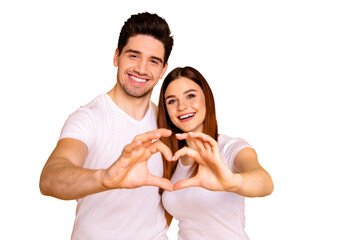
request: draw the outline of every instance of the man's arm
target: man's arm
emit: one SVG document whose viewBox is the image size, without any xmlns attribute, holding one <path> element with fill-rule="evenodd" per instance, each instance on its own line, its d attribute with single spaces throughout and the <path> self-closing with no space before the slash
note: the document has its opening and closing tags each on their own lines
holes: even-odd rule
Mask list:
<svg viewBox="0 0 360 240">
<path fill-rule="evenodd" d="M 40 178 L 40 190 L 43 194 L 66 200 L 77 199 L 84 197 L 90 194 L 96 193 L 112 189 L 129 188 L 136 188 L 142 186 L 157 186 L 169 191 L 173 190 L 172 183 L 167 179 L 155 176 L 150 173 L 147 167 L 147 161 L 155 152 L 160 152 L 169 160 L 171 160 L 172 154 L 169 148 L 160 141 L 155 141 L 162 137 L 167 137 L 171 135 L 171 131 L 164 129 L 158 129 L 136 136 L 133 142 L 125 146 L 120 157 L 108 169 L 92 170 L 82 168 L 84 162 L 88 152 L 87 146 L 79 140 L 69 138 L 61 139 L 45 165 Z"/>
<path fill-rule="evenodd" d="M 66 138 L 60 140 L 45 165 L 41 174 L 40 181 L 40 190 L 42 194 L 65 200 L 77 199 L 88 195 L 107 190 L 101 183 L 103 172 L 103 170 L 91 170 L 82 168 L 84 162 L 88 152 L 87 146 L 82 142 L 78 140 L 70 138 Z"/>
</svg>

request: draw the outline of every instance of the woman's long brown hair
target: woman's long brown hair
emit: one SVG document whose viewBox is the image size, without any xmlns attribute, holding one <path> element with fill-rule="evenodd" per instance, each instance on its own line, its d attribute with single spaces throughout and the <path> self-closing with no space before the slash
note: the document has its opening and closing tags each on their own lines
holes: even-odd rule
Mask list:
<svg viewBox="0 0 360 240">
<path fill-rule="evenodd" d="M 203 91 L 205 97 L 206 111 L 204 123 L 202 132 L 214 138 L 217 142 L 218 138 L 218 129 L 216 117 L 215 106 L 214 98 L 210 87 L 205 79 L 200 72 L 195 69 L 188 66 L 183 68 L 179 67 L 171 71 L 165 78 L 160 91 L 157 120 L 158 128 L 164 128 L 172 130 L 173 134 L 167 138 L 161 138 L 161 141 L 169 147 L 173 153 L 180 149 L 186 145 L 186 140 L 180 141 L 175 137 L 175 133 L 182 133 L 183 131 L 176 127 L 172 122 L 169 117 L 166 107 L 165 96 L 165 92 L 170 83 L 175 80 L 181 77 L 187 78 L 193 81 L 199 85 Z M 177 162 L 169 162 L 163 156 L 163 164 L 164 168 L 163 173 L 163 177 L 169 179 L 171 178 L 175 170 Z M 198 169 L 198 165 L 196 162 L 192 167 L 192 177 L 196 174 Z"/>
</svg>

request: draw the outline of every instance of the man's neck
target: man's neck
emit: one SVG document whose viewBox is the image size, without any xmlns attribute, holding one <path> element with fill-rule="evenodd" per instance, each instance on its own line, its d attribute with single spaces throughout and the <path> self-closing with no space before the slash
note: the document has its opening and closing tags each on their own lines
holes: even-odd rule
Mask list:
<svg viewBox="0 0 360 240">
<path fill-rule="evenodd" d="M 146 96 L 139 98 L 132 97 L 128 95 L 117 85 L 115 85 L 113 89 L 112 89 L 107 93 L 117 106 L 130 116 L 136 120 L 142 120 L 145 115 L 149 107 L 150 98 L 151 96 L 151 92 Z"/>
</svg>

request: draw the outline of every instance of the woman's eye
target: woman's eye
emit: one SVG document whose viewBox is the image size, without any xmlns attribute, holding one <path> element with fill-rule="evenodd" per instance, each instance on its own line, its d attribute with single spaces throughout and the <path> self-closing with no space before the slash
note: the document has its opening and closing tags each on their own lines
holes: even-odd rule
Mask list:
<svg viewBox="0 0 360 240">
<path fill-rule="evenodd" d="M 188 98 L 192 98 L 196 97 L 195 94 L 190 94 L 186 97 Z"/>
<path fill-rule="evenodd" d="M 175 100 L 171 99 L 173 100 L 169 100 L 168 103 L 169 104 L 171 104 L 175 102 Z"/>
</svg>

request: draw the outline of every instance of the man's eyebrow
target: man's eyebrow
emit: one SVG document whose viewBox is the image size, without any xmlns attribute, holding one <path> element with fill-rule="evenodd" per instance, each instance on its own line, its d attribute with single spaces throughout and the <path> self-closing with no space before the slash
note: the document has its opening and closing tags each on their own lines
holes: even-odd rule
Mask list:
<svg viewBox="0 0 360 240">
<path fill-rule="evenodd" d="M 155 56 L 151 56 L 151 58 L 156 60 L 160 62 L 162 65 L 163 61 L 161 58 Z"/>
<path fill-rule="evenodd" d="M 132 53 L 141 54 L 141 52 L 136 50 L 130 49 L 128 49 L 124 52 L 127 53 Z"/>
<path fill-rule="evenodd" d="M 198 91 L 194 89 L 190 89 L 188 90 L 187 90 L 183 93 L 186 94 L 190 92 L 194 92 L 192 91 L 196 92 Z M 173 98 L 176 96 L 174 95 L 170 95 L 166 97 L 165 100 L 167 100 L 169 98 Z"/>
<path fill-rule="evenodd" d="M 141 52 L 137 50 L 129 49 L 124 52 L 126 53 L 133 53 L 141 55 Z M 149 57 L 152 59 L 154 59 L 160 62 L 161 63 L 163 63 L 163 60 L 161 58 L 154 56 Z"/>
</svg>

